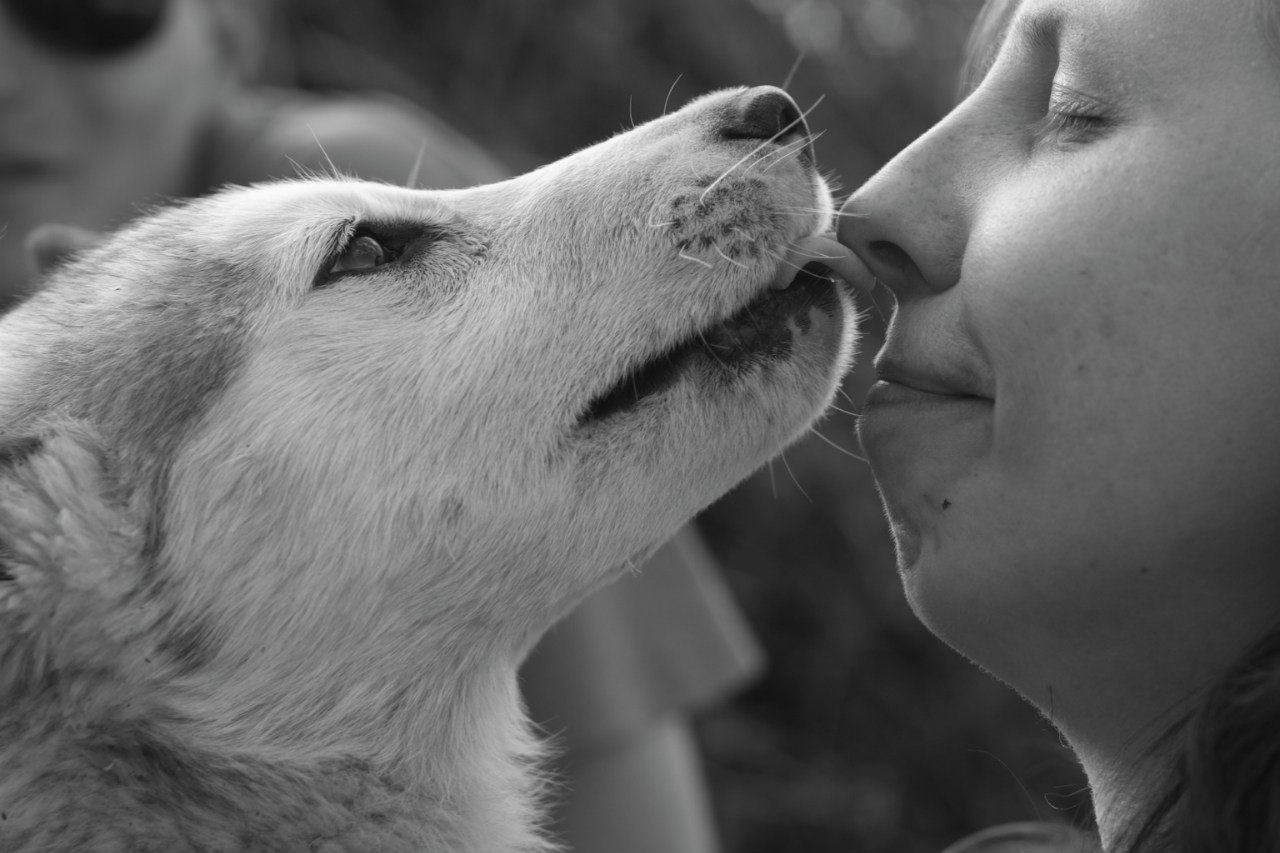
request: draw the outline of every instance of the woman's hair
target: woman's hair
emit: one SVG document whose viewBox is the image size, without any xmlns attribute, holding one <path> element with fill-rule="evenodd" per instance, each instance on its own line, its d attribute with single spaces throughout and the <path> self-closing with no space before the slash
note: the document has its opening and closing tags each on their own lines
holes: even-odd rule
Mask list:
<svg viewBox="0 0 1280 853">
<path fill-rule="evenodd" d="M 1172 751 L 1173 761 L 1148 811 L 1130 826 L 1119 847 L 1128 853 L 1160 850 L 1181 853 L 1250 853 L 1280 849 L 1280 695 L 1280 626 L 1276 627 L 1239 659 L 1157 743 L 1160 748 Z"/>
<path fill-rule="evenodd" d="M 1154 785 L 1146 810 L 1123 831 L 1116 849 L 1125 853 L 1165 853 L 1255 853 L 1280 850 L 1280 612 L 1273 628 L 1197 699 L 1192 708 L 1152 740 L 1150 752 L 1172 755 L 1165 776 Z M 972 27 L 958 86 L 962 98 L 979 85 L 1021 0 L 987 0 Z M 1271 46 L 1280 65 L 1280 0 L 1248 0 Z"/>
<path fill-rule="evenodd" d="M 964 56 L 964 61 L 958 80 L 958 98 L 962 99 L 975 89 L 985 75 L 1003 38 L 1004 34 L 1021 0 L 987 0 L 980 10 L 970 31 Z"/>
</svg>

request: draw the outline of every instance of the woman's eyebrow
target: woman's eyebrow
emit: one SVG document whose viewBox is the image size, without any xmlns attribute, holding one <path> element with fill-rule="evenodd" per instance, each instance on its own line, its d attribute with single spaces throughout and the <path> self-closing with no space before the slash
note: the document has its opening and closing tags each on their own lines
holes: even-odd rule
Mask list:
<svg viewBox="0 0 1280 853">
<path fill-rule="evenodd" d="M 1030 12 L 1026 11 L 1026 0 L 1013 0 L 994 14 L 980 16 L 971 34 L 967 49 L 968 56 L 960 77 L 959 96 L 961 100 L 981 83 L 1006 47 L 1026 54 L 1056 52 L 1059 46 L 1066 15 L 1060 3 Z"/>
<path fill-rule="evenodd" d="M 1056 51 L 1059 45 L 1063 21 L 1063 15 L 1060 9 L 1050 9 L 1037 12 L 1032 15 L 1020 16 L 1015 19 L 1014 23 L 1021 46 L 1034 52 L 1041 51 Z"/>
</svg>

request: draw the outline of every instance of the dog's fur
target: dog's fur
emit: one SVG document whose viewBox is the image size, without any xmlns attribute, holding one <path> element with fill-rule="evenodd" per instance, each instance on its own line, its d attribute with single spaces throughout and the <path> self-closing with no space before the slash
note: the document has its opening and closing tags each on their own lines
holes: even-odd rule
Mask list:
<svg viewBox="0 0 1280 853">
<path fill-rule="evenodd" d="M 728 131 L 759 92 L 724 91 L 521 178 L 468 191 L 424 192 L 349 181 L 302 181 L 235 190 L 154 212 L 58 271 L 0 326 L 0 571 L 0 848 L 9 851 L 129 850 L 534 851 L 546 847 L 536 828 L 534 745 L 522 717 L 514 672 L 529 646 L 567 607 L 805 431 L 829 401 L 854 346 L 849 300 L 831 282 L 811 280 L 780 292 L 767 287 L 795 241 L 829 228 L 831 201 L 803 140 L 764 141 Z M 685 340 L 646 394 L 616 410 L 591 404 L 630 371 Z M 357 235 L 370 234 L 387 250 L 386 264 L 343 272 L 369 258 Z"/>
</svg>

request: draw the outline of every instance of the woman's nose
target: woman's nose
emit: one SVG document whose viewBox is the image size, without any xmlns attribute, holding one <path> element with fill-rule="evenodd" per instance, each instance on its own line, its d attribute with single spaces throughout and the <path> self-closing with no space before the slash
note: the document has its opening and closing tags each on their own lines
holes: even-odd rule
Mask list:
<svg viewBox="0 0 1280 853">
<path fill-rule="evenodd" d="M 958 171 L 964 167 L 957 134 L 941 123 L 898 155 L 850 197 L 841 211 L 838 239 L 861 257 L 879 281 L 889 287 L 899 299 L 941 292 L 957 284 L 968 235 L 967 202 L 958 189 L 961 184 Z"/>
</svg>

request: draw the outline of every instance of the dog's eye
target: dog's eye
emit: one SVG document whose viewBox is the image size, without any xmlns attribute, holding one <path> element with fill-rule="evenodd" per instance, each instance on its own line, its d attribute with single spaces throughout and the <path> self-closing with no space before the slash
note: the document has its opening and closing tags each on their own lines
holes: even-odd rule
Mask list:
<svg viewBox="0 0 1280 853">
<path fill-rule="evenodd" d="M 328 272 L 333 275 L 345 272 L 362 271 L 372 269 L 387 262 L 388 258 L 387 252 L 379 241 L 370 234 L 365 233 L 355 236 L 337 258 Z"/>
<path fill-rule="evenodd" d="M 422 256 L 431 246 L 438 234 L 435 230 L 421 222 L 391 222 L 363 222 L 351 232 L 345 243 L 336 246 L 320 267 L 314 280 L 314 287 L 321 288 L 351 277 L 358 277 L 386 265 L 397 264 Z"/>
</svg>

